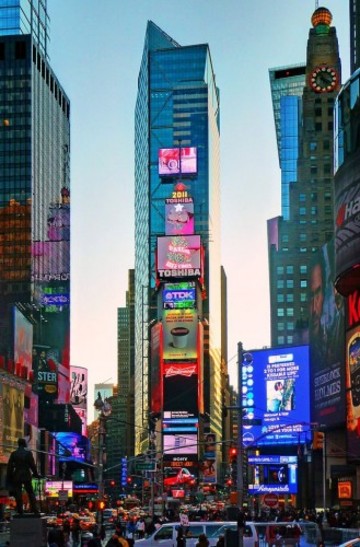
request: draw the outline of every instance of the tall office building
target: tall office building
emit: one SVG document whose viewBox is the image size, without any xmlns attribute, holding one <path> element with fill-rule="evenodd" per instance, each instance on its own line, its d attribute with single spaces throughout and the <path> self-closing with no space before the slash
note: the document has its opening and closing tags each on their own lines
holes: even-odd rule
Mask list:
<svg viewBox="0 0 360 547">
<path fill-rule="evenodd" d="M 70 200 L 70 102 L 48 61 L 46 50 L 48 30 L 48 20 L 45 1 L 0 1 L 0 108 L 1 113 L 0 138 L 0 366 L 11 375 L 19 372 L 25 385 L 14 385 L 13 377 L 3 377 L 1 394 L 5 399 L 7 390 L 16 390 L 12 394 L 23 412 L 15 430 L 12 421 L 5 423 L 1 436 L 1 462 L 5 462 L 12 445 L 17 437 L 25 435 L 32 439 L 31 447 L 35 448 L 38 437 L 36 414 L 29 411 L 30 400 L 37 400 L 30 394 L 32 385 L 41 402 L 68 402 L 70 393 Z M 39 370 L 52 372 L 52 375 L 38 374 Z M 47 440 L 43 438 L 43 447 L 46 451 Z M 35 380 L 30 384 L 26 384 L 26 378 Z M 44 467 L 44 475 L 49 471 Z"/>
<path fill-rule="evenodd" d="M 360 67 L 360 0 L 349 0 L 350 26 L 350 65 L 352 73 Z"/>
<path fill-rule="evenodd" d="M 285 220 L 289 219 L 290 212 L 289 207 L 289 192 L 290 184 L 297 181 L 297 163 L 299 151 L 299 139 L 301 104 L 301 99 L 305 83 L 305 64 L 294 65 L 274 68 L 269 70 L 270 83 L 277 142 L 279 161 L 281 172 L 281 212 L 282 216 Z"/>
<path fill-rule="evenodd" d="M 25 35 L 29 34 L 33 36 L 34 41 L 42 55 L 47 59 L 47 48 L 49 40 L 49 19 L 47 11 L 47 0 L 0 0 L 0 35 Z"/>
<path fill-rule="evenodd" d="M 221 435 L 221 275 L 220 252 L 219 96 L 208 45 L 181 46 L 149 20 L 147 27 L 138 84 L 138 92 L 135 117 L 135 362 L 136 453 L 144 451 L 148 445 L 149 427 L 149 415 L 156 409 L 164 409 L 155 396 L 157 383 L 163 383 L 163 403 L 169 404 L 169 415 L 173 416 L 169 401 L 170 385 L 178 377 L 177 410 L 181 407 L 197 433 L 196 421 L 207 414 L 211 431 Z M 188 352 L 174 346 L 186 343 L 185 339 L 172 343 L 166 341 L 170 322 L 181 316 L 185 327 L 180 334 L 190 334 L 192 350 Z M 179 386 L 187 384 L 193 396 L 191 412 L 187 406 L 189 399 Z M 166 379 L 156 372 L 166 360 Z M 182 302 L 180 293 L 185 287 L 187 300 Z M 184 438 L 176 437 L 176 443 L 185 442 Z M 189 365 L 185 373 L 185 363 Z"/>
<path fill-rule="evenodd" d="M 336 31 L 331 25 L 332 16 L 326 8 L 319 8 L 314 12 L 308 40 L 304 90 L 302 96 L 301 123 L 298 141 L 297 181 L 289 184 L 289 210 L 288 219 L 281 217 L 268 220 L 268 237 L 270 278 L 271 328 L 271 342 L 274 347 L 307 341 L 309 278 L 309 267 L 315 252 L 333 237 L 333 107 L 335 98 L 341 84 L 341 69 Z"/>
</svg>

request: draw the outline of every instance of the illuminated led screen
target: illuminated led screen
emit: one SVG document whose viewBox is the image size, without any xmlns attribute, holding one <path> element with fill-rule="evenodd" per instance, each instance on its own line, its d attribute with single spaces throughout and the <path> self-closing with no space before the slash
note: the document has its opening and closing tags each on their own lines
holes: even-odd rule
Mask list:
<svg viewBox="0 0 360 547">
<path fill-rule="evenodd" d="M 187 147 L 181 148 L 177 148 L 173 148 L 159 149 L 158 154 L 158 171 L 160 176 L 170 176 L 196 174 L 197 172 L 197 147 Z"/>
</svg>

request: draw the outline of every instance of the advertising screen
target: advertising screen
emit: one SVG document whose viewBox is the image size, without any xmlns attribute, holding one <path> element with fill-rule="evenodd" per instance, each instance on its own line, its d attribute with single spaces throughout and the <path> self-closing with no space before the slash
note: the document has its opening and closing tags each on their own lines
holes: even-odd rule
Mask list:
<svg viewBox="0 0 360 547">
<path fill-rule="evenodd" d="M 14 307 L 14 360 L 15 364 L 19 363 L 21 367 L 25 367 L 28 371 L 32 370 L 32 355 L 33 333 L 33 326 L 20 311 L 17 307 Z"/>
<path fill-rule="evenodd" d="M 5 375 L 1 375 L 0 389 L 1 401 L 1 417 L 0 424 L 2 425 L 0 435 L 2 434 L 2 446 L 0 447 L 4 453 L 10 453 L 13 449 L 17 448 L 17 440 L 24 436 L 24 386 L 18 382 L 14 381 Z"/>
<path fill-rule="evenodd" d="M 347 439 L 347 456 L 350 461 L 360 461 L 360 324 L 347 332 L 346 343 L 346 407 Z"/>
<path fill-rule="evenodd" d="M 164 370 L 163 383 L 164 411 L 186 411 L 190 413 L 196 414 L 198 410 L 198 385 L 197 363 L 179 364 L 164 365 Z"/>
<path fill-rule="evenodd" d="M 45 493 L 47 497 L 54 498 L 58 498 L 59 496 L 59 491 L 67 490 L 68 494 L 68 498 L 73 496 L 73 482 L 68 480 L 62 481 L 51 481 L 47 480 L 45 484 Z"/>
<path fill-rule="evenodd" d="M 165 203 L 165 235 L 190 235 L 194 234 L 194 205 L 190 197 L 187 202 L 183 203 L 178 202 L 176 203 Z"/>
<path fill-rule="evenodd" d="M 163 465 L 164 487 L 167 490 L 174 488 L 181 488 L 186 490 L 195 485 L 198 473 L 198 464 L 197 455 L 193 454 L 187 455 L 175 456 L 168 456 L 163 459 Z"/>
<path fill-rule="evenodd" d="M 59 461 L 66 461 L 83 462 L 87 461 L 89 453 L 89 440 L 85 437 L 76 433 L 70 432 L 61 432 L 53 434 L 58 444 Z"/>
<path fill-rule="evenodd" d="M 213 433 L 209 433 L 204 435 L 204 451 L 202 463 L 200 469 L 202 481 L 206 483 L 217 483 L 216 453 L 216 437 Z"/>
<path fill-rule="evenodd" d="M 305 443 L 310 421 L 309 378 L 309 346 L 298 346 L 294 347 L 256 350 L 239 355 L 239 363 L 242 363 L 242 404 L 244 411 L 243 442 L 244 446 L 259 445 Z"/>
<path fill-rule="evenodd" d="M 34 388 L 38 394 L 39 398 L 39 401 L 47 401 L 54 402 L 58 395 L 58 375 L 57 358 L 51 348 L 44 346 L 33 346 L 33 357 L 32 364 L 34 372 Z"/>
<path fill-rule="evenodd" d="M 71 366 L 70 369 L 71 384 L 70 385 L 70 402 L 73 406 L 78 408 L 87 409 L 88 382 L 88 373 L 87 369 L 83 367 Z"/>
<path fill-rule="evenodd" d="M 180 310 L 164 310 L 162 318 L 163 330 L 163 359 L 166 361 L 193 360 L 197 358 L 197 333 L 198 319 L 196 310 L 178 309 Z"/>
<path fill-rule="evenodd" d="M 158 164 L 159 176 L 163 176 L 192 175 L 197 173 L 197 151 L 196 147 L 186 147 L 182 148 L 178 147 L 179 148 L 173 148 L 159 149 L 158 154 Z"/>
<path fill-rule="evenodd" d="M 272 456 L 249 456 L 248 459 L 250 479 L 248 487 L 249 494 L 264 494 L 268 493 L 287 494 L 297 494 L 297 469 L 298 465 L 296 456 Z"/>
<path fill-rule="evenodd" d="M 197 454 L 198 448 L 197 434 L 185 433 L 180 433 L 176 434 L 163 434 L 163 452 L 169 455 L 192 454 Z"/>
<path fill-rule="evenodd" d="M 191 235 L 187 236 L 180 235 L 176 236 L 163 236 L 157 238 L 157 267 L 159 278 L 197 277 L 201 276 L 201 241 L 199 235 Z"/>
<path fill-rule="evenodd" d="M 309 331 L 311 374 L 311 420 L 330 427 L 343 423 L 345 416 L 345 381 L 343 372 L 345 367 L 345 299 L 334 290 L 334 242 L 330 242 L 322 247 L 314 257 L 310 272 Z"/>
<path fill-rule="evenodd" d="M 159 322 L 153 326 L 151 330 L 151 375 L 150 380 L 151 384 L 150 389 L 151 396 L 150 409 L 152 413 L 159 413 L 162 409 L 162 393 L 163 387 L 162 383 L 161 360 L 162 332 L 162 326 L 161 322 Z"/>
<path fill-rule="evenodd" d="M 164 309 L 196 309 L 196 290 L 194 282 L 180 282 L 171 284 L 167 283 L 164 284 L 164 288 L 162 292 L 162 300 Z"/>
</svg>

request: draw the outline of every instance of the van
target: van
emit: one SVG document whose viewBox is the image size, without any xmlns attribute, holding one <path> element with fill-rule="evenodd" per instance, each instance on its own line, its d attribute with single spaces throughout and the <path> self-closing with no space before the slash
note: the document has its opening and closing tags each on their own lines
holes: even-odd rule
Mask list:
<svg viewBox="0 0 360 547">
<path fill-rule="evenodd" d="M 215 547 L 221 534 L 225 536 L 227 529 L 237 530 L 237 523 L 234 521 L 195 521 L 193 522 L 188 522 L 186 526 L 183 526 L 184 535 L 186 539 L 186 547 L 195 547 L 200 534 L 205 534 L 209 542 L 209 547 Z M 177 547 L 176 541 L 178 530 L 180 526 L 180 522 L 173 522 L 164 524 L 153 533 L 146 538 L 135 541 L 135 547 Z M 258 535 L 254 523 L 247 522 L 244 529 L 244 547 L 258 547 Z"/>
</svg>

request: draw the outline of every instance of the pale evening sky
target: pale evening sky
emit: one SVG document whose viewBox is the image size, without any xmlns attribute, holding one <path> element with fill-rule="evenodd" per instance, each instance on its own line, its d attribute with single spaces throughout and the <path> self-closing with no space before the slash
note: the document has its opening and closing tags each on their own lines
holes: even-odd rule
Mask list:
<svg viewBox="0 0 360 547">
<path fill-rule="evenodd" d="M 51 65 L 71 101 L 72 311 L 71 361 L 73 365 L 87 367 L 89 371 L 89 418 L 93 418 L 93 385 L 110 379 L 116 383 L 117 337 L 117 308 L 125 305 L 128 270 L 134 266 L 134 113 L 138 76 L 147 22 L 151 20 L 181 45 L 209 43 L 221 99 L 222 263 L 226 271 L 228 283 L 229 368 L 233 385 L 237 385 L 236 356 L 237 342 L 241 340 L 246 348 L 260 348 L 270 343 L 270 329 L 266 221 L 280 214 L 280 178 L 268 73 L 269 68 L 306 61 L 306 45 L 316 0 L 182 0 L 48 0 L 51 42 L 49 48 Z M 337 29 L 343 68 L 343 82 L 349 77 L 349 0 L 323 0 L 319 3 L 333 13 L 333 24 Z"/>
</svg>

